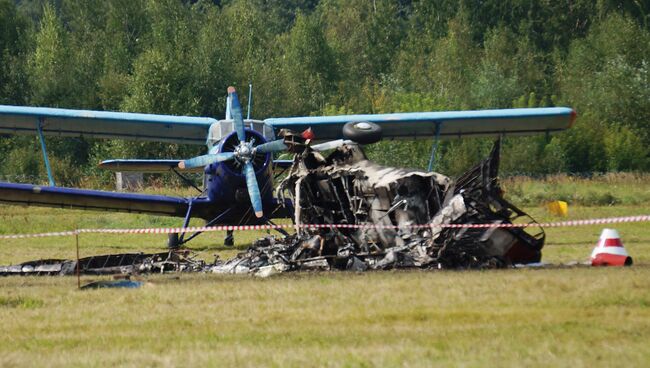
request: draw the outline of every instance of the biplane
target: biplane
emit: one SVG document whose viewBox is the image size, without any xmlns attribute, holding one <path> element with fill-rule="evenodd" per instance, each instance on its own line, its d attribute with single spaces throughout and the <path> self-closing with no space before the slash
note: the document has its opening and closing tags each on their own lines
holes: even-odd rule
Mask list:
<svg viewBox="0 0 650 368">
<path fill-rule="evenodd" d="M 557 132 L 569 128 L 576 117 L 574 110 L 564 107 L 438 112 L 430 112 L 275 118 L 260 120 L 251 119 L 249 113 L 245 120 L 235 88 L 229 86 L 225 119 L 118 112 L 78 110 L 38 107 L 0 106 L 0 134 L 33 134 L 39 137 L 50 186 L 0 182 L 0 202 L 15 205 L 41 206 L 90 210 L 116 211 L 178 217 L 183 219 L 183 227 L 187 227 L 191 218 L 201 218 L 209 225 L 269 224 L 274 217 L 292 217 L 292 204 L 273 198 L 273 167 L 287 165 L 291 162 L 273 159 L 274 153 L 287 150 L 287 141 L 279 135 L 282 130 L 300 132 L 313 143 L 312 150 L 328 150 L 350 141 L 368 145 L 381 139 L 433 139 L 432 161 L 439 139 L 469 136 L 510 136 Z M 187 159 L 114 159 L 101 162 L 100 167 L 119 172 L 175 172 L 180 175 L 187 171 L 204 172 L 204 184 L 200 194 L 189 198 L 61 187 L 55 185 L 48 157 L 45 136 L 100 138 L 207 145 L 207 154 Z M 195 237 L 196 233 L 184 239 L 185 233 L 170 239 L 170 245 L 177 246 Z"/>
</svg>

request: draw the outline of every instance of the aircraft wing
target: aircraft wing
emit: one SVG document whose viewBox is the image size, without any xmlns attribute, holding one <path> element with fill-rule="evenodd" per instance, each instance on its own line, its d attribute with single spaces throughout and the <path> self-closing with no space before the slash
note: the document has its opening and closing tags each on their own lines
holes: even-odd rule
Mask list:
<svg viewBox="0 0 650 368">
<path fill-rule="evenodd" d="M 119 159 L 115 160 L 110 160 L 102 161 L 99 165 L 100 168 L 116 172 L 129 172 L 156 173 L 167 172 L 173 169 L 177 169 L 184 172 L 195 172 L 197 173 L 205 171 L 203 167 L 199 167 L 187 169 L 178 169 L 178 163 L 183 160 L 173 159 Z"/>
<path fill-rule="evenodd" d="M 75 209 L 148 214 L 185 218 L 191 199 L 186 198 L 144 194 L 116 192 L 24 184 L 0 182 L 0 203 L 19 205 Z M 255 219 L 247 206 L 233 206 L 233 203 L 215 203 L 206 198 L 191 198 L 192 206 L 192 217 L 207 220 L 213 219 L 215 215 L 230 208 L 235 208 L 226 216 L 222 216 L 221 223 L 242 223 L 242 219 L 249 219 L 243 223 L 258 223 L 262 220 Z M 274 212 L 269 215 L 270 218 L 287 218 L 292 216 L 291 202 L 287 200 L 285 208 L 275 201 L 267 210 Z"/>
<path fill-rule="evenodd" d="M 311 127 L 318 141 L 341 139 L 343 126 L 349 122 L 371 122 L 381 125 L 384 139 L 406 139 L 435 137 L 437 128 L 440 138 L 452 138 L 466 136 L 530 135 L 531 134 L 561 131 L 570 128 L 576 116 L 574 109 L 563 107 L 552 108 L 532 108 L 466 111 L 430 112 L 327 116 L 309 117 L 272 118 L 264 121 L 273 127 L 276 132 L 280 129 L 290 129 L 296 131 L 301 131 Z"/>
<path fill-rule="evenodd" d="M 34 185 L 30 184 L 19 184 L 0 182 L 0 202 L 8 204 L 50 207 L 121 212 L 136 213 L 182 217 L 186 215 L 189 201 L 185 198 L 171 197 L 159 195 L 154 195 L 114 192 Z M 204 200 L 200 199 L 193 200 L 193 214 L 195 208 L 200 214 Z"/>
<path fill-rule="evenodd" d="M 36 134 L 38 125 L 41 125 L 43 134 L 48 135 L 97 138 L 110 138 L 192 144 L 205 144 L 209 126 L 217 120 L 210 118 L 132 113 L 101 111 L 77 110 L 54 108 L 14 106 L 0 105 L 0 134 Z"/>
</svg>

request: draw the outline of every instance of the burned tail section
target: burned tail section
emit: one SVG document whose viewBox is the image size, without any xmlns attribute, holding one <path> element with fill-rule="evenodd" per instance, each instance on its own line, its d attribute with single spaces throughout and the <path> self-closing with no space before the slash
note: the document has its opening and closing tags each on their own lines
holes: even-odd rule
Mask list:
<svg viewBox="0 0 650 368">
<path fill-rule="evenodd" d="M 506 200 L 498 181 L 498 173 L 500 157 L 500 139 L 495 144 L 489 157 L 458 178 L 453 186 L 447 194 L 447 199 L 442 213 L 451 213 L 451 218 L 440 214 L 433 218 L 432 224 L 518 224 L 524 223 L 532 225 L 525 228 L 501 228 L 497 227 L 485 228 L 438 228 L 431 250 L 435 253 L 442 267 L 454 267 L 503 266 L 515 263 L 532 263 L 541 261 L 541 252 L 545 239 L 544 231 L 530 216 Z"/>
</svg>

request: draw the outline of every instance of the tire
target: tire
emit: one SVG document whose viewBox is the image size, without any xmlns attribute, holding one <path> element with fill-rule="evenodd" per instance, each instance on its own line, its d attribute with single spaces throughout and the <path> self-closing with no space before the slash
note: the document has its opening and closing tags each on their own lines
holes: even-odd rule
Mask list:
<svg viewBox="0 0 650 368">
<path fill-rule="evenodd" d="M 343 136 L 348 139 L 360 144 L 369 144 L 379 142 L 382 138 L 382 131 L 380 126 L 374 123 L 368 122 L 350 122 L 345 124 L 342 130 Z"/>
<path fill-rule="evenodd" d="M 176 249 L 180 247 L 179 233 L 169 233 L 168 236 L 168 241 L 167 245 L 169 249 Z"/>
</svg>

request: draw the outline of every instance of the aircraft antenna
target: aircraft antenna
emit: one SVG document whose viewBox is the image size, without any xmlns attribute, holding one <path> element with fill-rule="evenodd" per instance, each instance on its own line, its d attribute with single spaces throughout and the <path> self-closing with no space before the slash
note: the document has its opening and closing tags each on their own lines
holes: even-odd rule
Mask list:
<svg viewBox="0 0 650 368">
<path fill-rule="evenodd" d="M 249 90 L 248 101 L 247 116 L 247 120 L 250 120 L 251 116 L 252 102 L 252 84 L 253 83 L 249 82 Z"/>
</svg>

